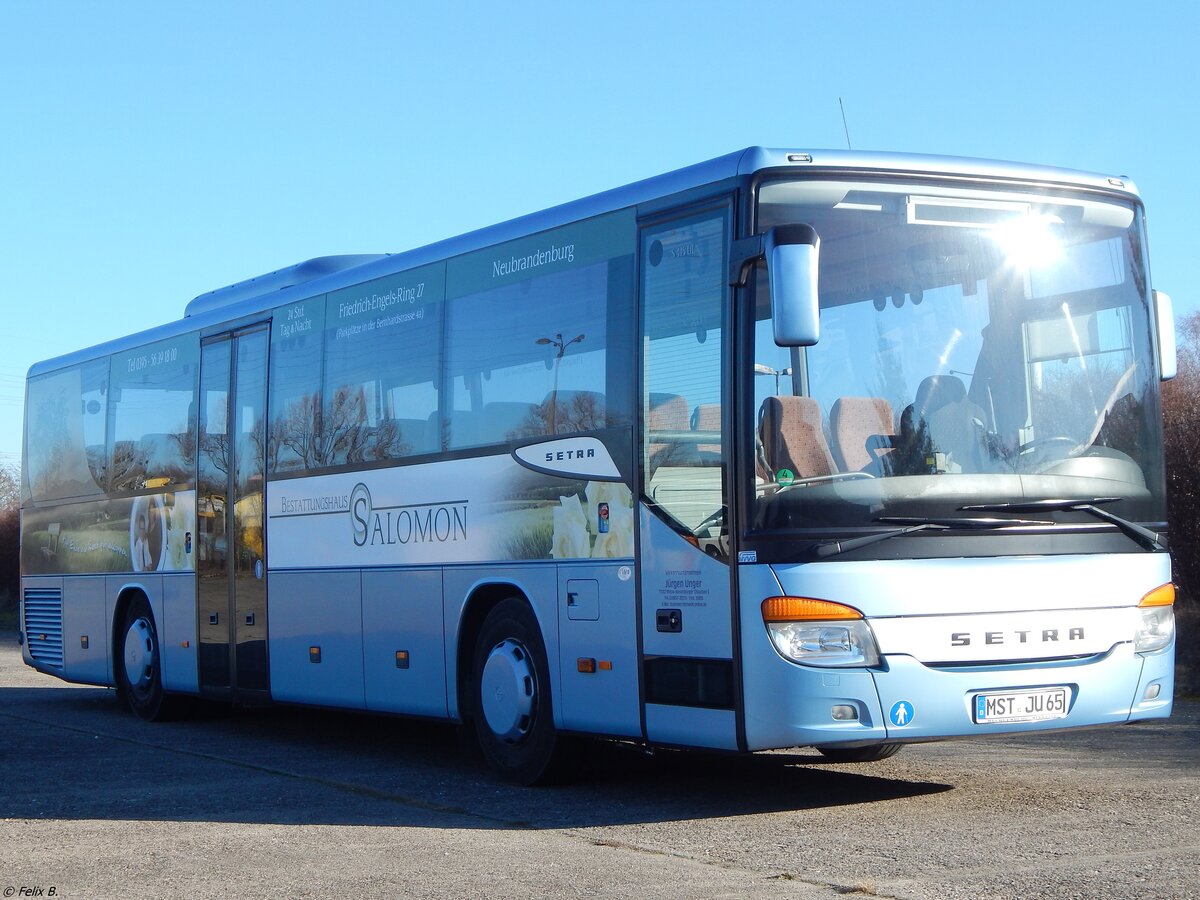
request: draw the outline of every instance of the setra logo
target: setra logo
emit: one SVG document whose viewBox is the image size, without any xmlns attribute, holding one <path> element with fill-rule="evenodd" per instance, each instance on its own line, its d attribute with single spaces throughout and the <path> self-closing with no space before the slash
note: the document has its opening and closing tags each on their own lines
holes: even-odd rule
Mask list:
<svg viewBox="0 0 1200 900">
<path fill-rule="evenodd" d="M 969 632 L 953 632 L 950 636 L 950 645 L 956 647 L 966 647 L 976 643 L 991 645 L 1040 643 L 1045 644 L 1085 640 L 1085 630 L 1081 627 L 1072 627 L 1067 629 L 1047 628 L 1039 631 L 1031 629 L 1004 631 L 986 631 L 979 634 L 973 634 Z"/>
</svg>

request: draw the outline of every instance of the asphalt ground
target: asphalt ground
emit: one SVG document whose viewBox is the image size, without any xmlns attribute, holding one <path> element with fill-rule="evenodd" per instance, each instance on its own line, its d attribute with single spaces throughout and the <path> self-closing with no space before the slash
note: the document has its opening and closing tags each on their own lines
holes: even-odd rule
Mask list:
<svg viewBox="0 0 1200 900">
<path fill-rule="evenodd" d="M 148 724 L 121 710 L 111 689 L 69 685 L 24 667 L 12 633 L 0 634 L 0 896 L 109 897 L 687 897 L 1104 898 L 1200 898 L 1200 703 L 1179 701 L 1171 720 L 1049 735 L 916 745 L 881 763 L 831 765 L 805 750 L 742 756 L 643 751 L 626 745 L 594 744 L 581 753 L 573 782 L 553 788 L 517 788 L 495 781 L 449 725 L 278 707 L 264 710 L 205 709 L 186 721 Z"/>
</svg>

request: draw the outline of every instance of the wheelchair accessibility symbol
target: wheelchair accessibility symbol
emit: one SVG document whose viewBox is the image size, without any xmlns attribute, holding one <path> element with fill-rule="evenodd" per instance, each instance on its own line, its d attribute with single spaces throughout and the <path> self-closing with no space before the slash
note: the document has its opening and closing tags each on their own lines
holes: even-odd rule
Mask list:
<svg viewBox="0 0 1200 900">
<path fill-rule="evenodd" d="M 913 706 L 910 702 L 902 700 L 894 704 L 890 710 L 889 717 L 892 724 L 898 727 L 909 725 L 915 716 L 915 710 Z"/>
</svg>

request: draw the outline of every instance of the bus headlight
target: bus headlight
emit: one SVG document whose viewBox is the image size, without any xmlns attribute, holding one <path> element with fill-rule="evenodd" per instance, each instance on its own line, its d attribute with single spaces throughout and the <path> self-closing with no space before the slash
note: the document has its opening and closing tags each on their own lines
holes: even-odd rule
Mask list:
<svg viewBox="0 0 1200 900">
<path fill-rule="evenodd" d="M 770 597 L 762 603 L 763 619 L 776 650 L 786 659 L 801 664 L 825 667 L 864 667 L 879 665 L 879 653 L 871 628 L 859 611 L 847 606 L 827 601 L 795 597 Z"/>
<path fill-rule="evenodd" d="M 1147 594 L 1139 604 L 1139 622 L 1135 637 L 1135 651 L 1140 652 L 1151 652 L 1166 648 L 1174 639 L 1175 629 L 1173 609 L 1174 595 L 1174 588 L 1172 584 L 1166 584 Z"/>
</svg>

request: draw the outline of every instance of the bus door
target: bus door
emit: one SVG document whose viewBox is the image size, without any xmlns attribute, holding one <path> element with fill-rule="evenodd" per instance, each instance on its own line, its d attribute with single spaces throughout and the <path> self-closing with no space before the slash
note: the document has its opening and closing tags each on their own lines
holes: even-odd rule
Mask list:
<svg viewBox="0 0 1200 900">
<path fill-rule="evenodd" d="M 263 701 L 268 697 L 267 622 L 264 540 L 265 428 L 268 331 L 264 325 L 207 339 L 202 345 L 199 421 L 198 536 L 197 574 L 198 592 L 199 677 L 202 692 L 213 696 Z"/>
<path fill-rule="evenodd" d="M 733 595 L 727 515 L 729 507 L 730 409 L 726 359 L 729 345 L 727 255 L 732 206 L 721 203 L 642 223 L 640 238 L 641 323 L 643 340 L 641 501 L 639 505 L 639 548 L 642 675 L 646 738 L 653 742 L 738 749 Z"/>
</svg>

